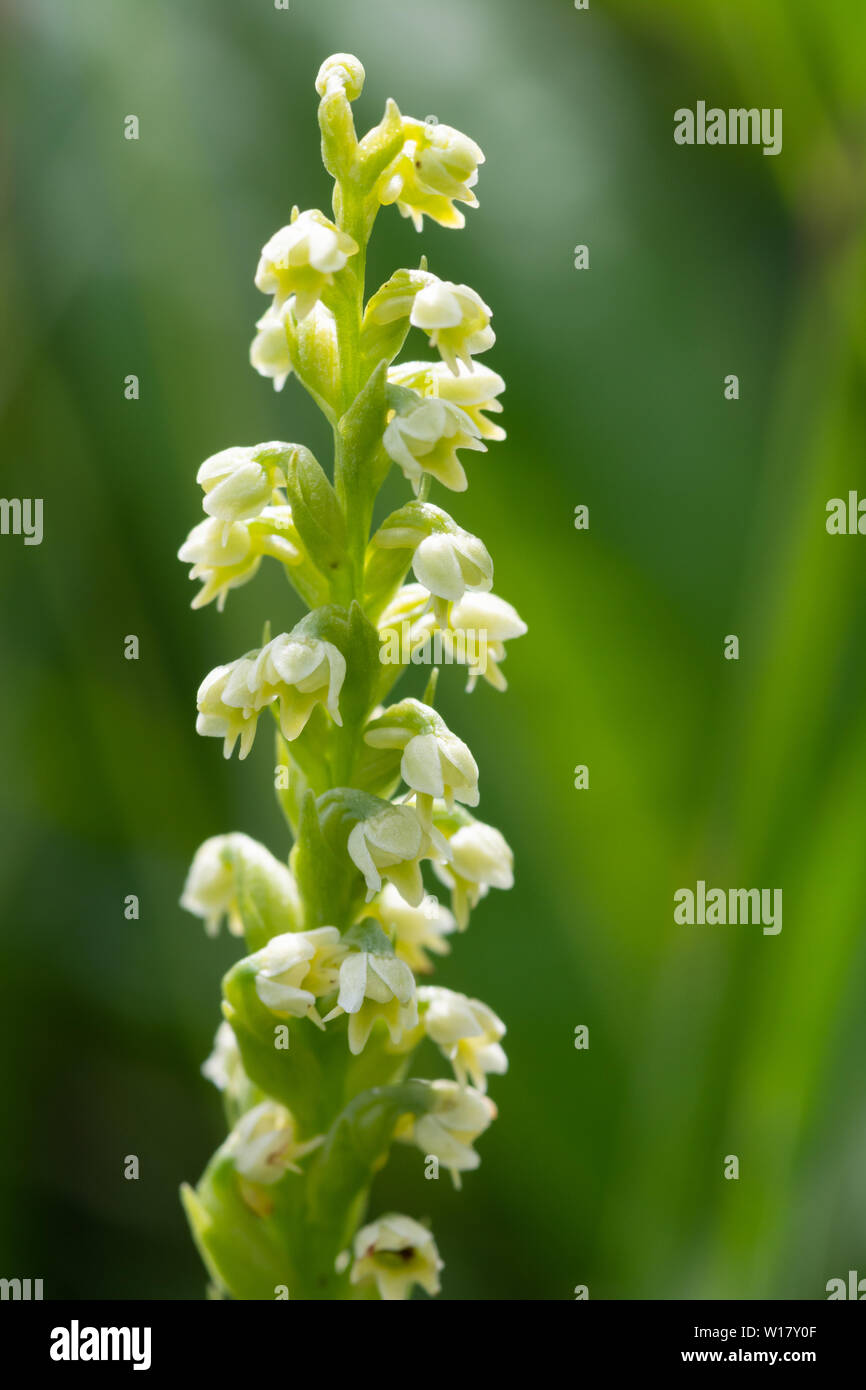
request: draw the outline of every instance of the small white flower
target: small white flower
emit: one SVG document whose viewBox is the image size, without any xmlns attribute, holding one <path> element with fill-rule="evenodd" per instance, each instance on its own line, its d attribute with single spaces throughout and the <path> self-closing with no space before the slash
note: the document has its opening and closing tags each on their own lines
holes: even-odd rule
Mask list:
<svg viewBox="0 0 866 1390">
<path fill-rule="evenodd" d="M 218 610 L 222 612 L 229 591 L 250 581 L 256 574 L 264 556 L 269 554 L 288 566 L 302 563 L 304 556 L 292 519 L 291 508 L 285 505 L 265 507 L 255 519 L 243 522 L 223 522 L 211 516 L 194 527 L 177 554 L 182 562 L 191 564 L 190 579 L 202 581 L 202 587 L 191 602 L 195 610 L 216 599 Z"/>
<path fill-rule="evenodd" d="M 238 1173 L 252 1183 L 267 1184 L 277 1182 L 288 1171 L 301 1173 L 297 1160 L 318 1147 L 324 1140 L 323 1134 L 305 1142 L 298 1142 L 294 1118 L 286 1108 L 276 1102 L 265 1101 L 244 1114 L 234 1127 L 224 1146 L 223 1152 L 232 1157 Z"/>
<path fill-rule="evenodd" d="M 417 404 L 403 415 L 395 415 L 386 428 L 383 443 L 387 455 L 400 466 L 407 479 L 418 492 L 425 473 L 429 474 L 451 491 L 464 491 L 468 485 L 465 471 L 457 455 L 459 448 L 485 452 L 487 448 L 480 439 L 478 428 L 465 412 L 443 400 L 420 398 Z"/>
<path fill-rule="evenodd" d="M 346 662 L 338 648 L 329 642 L 305 635 L 281 634 L 265 645 L 252 662 L 250 670 L 243 668 L 227 690 L 224 697 L 227 703 L 241 705 L 247 701 L 258 710 L 278 699 L 280 703 L 280 727 L 285 738 L 291 742 L 302 732 L 316 704 L 322 703 L 336 724 L 342 724 L 338 702 L 346 672 Z"/>
<path fill-rule="evenodd" d="M 465 285 L 434 279 L 414 296 L 409 322 L 428 334 L 431 346 L 435 347 L 454 375 L 458 375 L 460 360 L 471 371 L 473 355 L 486 351 L 495 343 L 495 334 L 490 326 L 491 310 L 474 290 Z"/>
<path fill-rule="evenodd" d="M 456 601 L 468 590 L 489 590 L 493 579 L 493 562 L 483 542 L 459 526 L 447 512 L 429 502 L 413 501 L 389 516 L 375 533 L 372 544 L 379 549 L 407 549 L 413 552 L 413 565 L 417 578 L 436 597 L 448 601 Z"/>
<path fill-rule="evenodd" d="M 445 938 L 456 930 L 456 922 L 451 912 L 431 896 L 426 896 L 418 907 L 408 905 L 392 884 L 385 884 L 381 892 L 370 905 L 369 912 L 376 917 L 387 931 L 393 933 L 395 952 L 417 974 L 430 974 L 432 966 L 426 952 L 441 956 L 447 954 L 450 948 Z"/>
<path fill-rule="evenodd" d="M 472 691 L 479 675 L 500 691 L 507 689 L 507 683 L 499 667 L 506 657 L 505 642 L 525 634 L 528 628 L 512 605 L 493 593 L 468 592 L 450 608 L 449 625 L 452 632 L 465 634 L 484 634 L 485 642 L 480 650 L 483 654 L 476 665 L 470 665 L 467 689 Z M 475 648 L 466 640 L 461 644 L 457 644 L 456 650 L 470 652 Z"/>
<path fill-rule="evenodd" d="M 454 205 L 455 200 L 477 208 L 478 202 L 472 190 L 477 182 L 479 165 L 484 162 L 484 154 L 475 142 L 455 129 L 443 124 L 421 121 L 408 117 L 403 119 L 405 143 L 400 154 L 380 178 L 378 199 L 386 205 L 396 202 L 402 216 L 411 217 L 417 231 L 422 231 L 424 214 L 445 227 L 462 228 L 466 218 Z"/>
<path fill-rule="evenodd" d="M 414 1285 L 418 1284 L 432 1297 L 440 1291 L 439 1272 L 443 1267 L 433 1236 L 427 1229 L 407 1216 L 391 1213 L 366 1226 L 357 1233 L 354 1243 L 354 1262 L 350 1277 L 351 1284 L 360 1284 L 374 1279 L 382 1301 L 397 1301 L 407 1299 Z"/>
<path fill-rule="evenodd" d="M 212 516 L 195 526 L 178 552 L 178 559 L 192 565 L 190 579 L 203 581 L 202 587 L 192 601 L 192 608 L 202 607 L 217 598 L 219 611 L 223 609 L 228 591 L 241 586 L 253 578 L 261 563 L 261 553 L 254 553 L 248 528 L 241 522 L 223 523 Z"/>
<path fill-rule="evenodd" d="M 411 361 L 392 365 L 388 370 L 388 382 L 416 390 L 423 396 L 439 397 L 456 405 L 472 418 L 483 439 L 502 440 L 507 436 L 504 429 L 486 418 L 487 413 L 501 413 L 504 407 L 497 398 L 506 388 L 502 377 L 491 369 L 475 362 L 469 367 L 462 361 L 455 376 L 445 362 Z"/>
<path fill-rule="evenodd" d="M 272 379 L 275 391 L 281 391 L 292 369 L 286 330 L 285 309 L 277 309 L 272 304 L 256 322 L 257 333 L 250 347 L 250 363 L 259 374 Z"/>
<path fill-rule="evenodd" d="M 417 815 L 411 807 L 403 805 L 388 805 L 381 811 L 357 823 L 349 833 L 347 846 L 350 857 L 364 877 L 368 889 L 367 902 L 381 889 L 383 875 L 389 879 L 406 902 L 412 906 L 418 906 L 425 896 L 419 860 L 431 855 L 431 846 Z"/>
<path fill-rule="evenodd" d="M 449 862 L 434 862 L 434 872 L 452 891 L 452 907 L 461 932 L 468 924 L 470 911 L 487 893 L 491 887 L 506 890 L 513 886 L 513 854 L 504 837 L 496 828 L 479 821 L 473 821 L 469 824 L 461 826 L 448 836 Z"/>
<path fill-rule="evenodd" d="M 239 831 L 209 838 L 196 850 L 179 903 L 184 909 L 203 919 L 207 935 L 216 936 L 223 917 L 227 916 L 229 932 L 239 937 L 244 935 L 244 924 L 239 911 L 238 894 L 241 884 L 265 884 L 271 912 L 288 926 L 297 919 L 299 912 L 298 890 L 290 870 L 260 843 Z"/>
<path fill-rule="evenodd" d="M 274 1013 L 300 1018 L 308 1016 L 319 1022 L 315 1006 L 317 999 L 337 989 L 340 962 L 345 953 L 338 928 L 327 926 L 304 932 L 288 932 L 273 938 L 249 959 L 256 966 L 255 989 L 260 1001 Z"/>
<path fill-rule="evenodd" d="M 418 580 L 434 595 L 446 600 L 459 601 L 467 591 L 488 591 L 493 585 L 493 564 L 487 549 L 478 537 L 464 531 L 455 533 L 434 533 L 422 540 L 414 552 L 413 569 Z"/>
<path fill-rule="evenodd" d="M 364 735 L 365 742 L 373 747 L 402 749 L 401 774 L 408 787 L 426 798 L 444 798 L 450 806 L 455 799 L 471 806 L 478 805 L 478 767 L 467 745 L 453 734 L 435 710 L 411 697 L 385 709 L 381 715 L 368 723 Z M 429 816 L 426 809 L 421 822 L 429 831 Z"/>
<path fill-rule="evenodd" d="M 489 1098 L 471 1087 L 464 1087 L 453 1081 L 436 1080 L 428 1083 L 434 1095 L 432 1110 L 418 1117 L 412 1117 L 398 1128 L 397 1137 L 415 1144 L 423 1154 L 435 1157 L 450 1171 L 455 1187 L 460 1188 L 460 1172 L 478 1169 L 481 1160 L 472 1146 L 497 1115 L 496 1107 Z"/>
<path fill-rule="evenodd" d="M 228 524 L 256 517 L 274 499 L 274 491 L 285 483 L 285 460 L 294 448 L 291 444 L 276 441 L 250 446 L 233 446 L 207 458 L 198 469 L 197 480 L 205 494 L 203 506 L 206 513 Z"/>
<path fill-rule="evenodd" d="M 383 1019 L 388 1029 L 392 1044 L 398 1045 L 405 1034 L 418 1025 L 416 989 L 414 978 L 407 964 L 394 955 L 378 954 L 362 950 L 350 952 L 344 959 L 339 970 L 340 989 L 336 1007 L 326 1018 L 326 1022 L 344 1012 L 349 1015 L 348 1038 L 350 1050 L 354 1056 L 362 1053 L 376 1020 Z"/>
<path fill-rule="evenodd" d="M 215 1035 L 212 1051 L 201 1067 L 201 1073 L 220 1090 L 235 1096 L 245 1080 L 240 1053 L 234 1032 L 228 1022 L 223 1020 L 220 1024 Z"/>
<path fill-rule="evenodd" d="M 201 736 L 222 738 L 224 742 L 224 757 L 229 758 L 239 737 L 240 739 L 239 759 L 244 759 L 248 754 L 254 741 L 259 711 L 250 708 L 242 709 L 226 703 L 223 697 L 228 682 L 235 679 L 242 661 L 250 664 L 248 658 L 242 658 L 237 661 L 216 667 L 204 678 L 197 692 L 197 711 L 196 730 Z"/>
<path fill-rule="evenodd" d="M 264 293 L 274 295 L 273 308 L 280 309 L 290 296 L 294 296 L 294 315 L 300 322 L 311 312 L 325 288 L 333 283 L 333 275 L 344 268 L 349 258 L 358 252 L 357 243 L 346 233 L 341 231 L 318 210 L 306 210 L 276 232 L 263 247 L 255 278 L 256 287 Z"/>
<path fill-rule="evenodd" d="M 456 1080 L 464 1087 L 469 1079 L 481 1094 L 487 1091 L 487 1074 L 505 1074 L 509 1063 L 500 1042 L 506 1031 L 505 1026 L 495 1013 L 482 1002 L 445 988 L 426 986 L 419 990 L 418 999 L 423 1008 L 423 1024 L 428 1037 L 437 1044 L 454 1069 Z"/>
<path fill-rule="evenodd" d="M 263 708 L 278 700 L 280 727 L 284 737 L 291 742 L 302 732 L 315 706 L 322 703 L 336 724 L 341 724 L 338 701 L 346 671 L 345 658 L 333 644 L 302 633 L 280 634 L 264 647 L 210 673 L 199 689 L 197 730 L 201 735 L 223 737 L 225 757 L 230 757 L 237 738 L 241 737 L 240 759 L 246 758 L 254 740 L 258 715 Z"/>
</svg>

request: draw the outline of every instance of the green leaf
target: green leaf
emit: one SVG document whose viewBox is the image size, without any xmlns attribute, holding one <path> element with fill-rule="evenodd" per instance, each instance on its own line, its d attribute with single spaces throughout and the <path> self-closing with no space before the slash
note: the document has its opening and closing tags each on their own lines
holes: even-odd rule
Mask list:
<svg viewBox="0 0 866 1390">
<path fill-rule="evenodd" d="M 292 1173 L 274 1187 L 281 1187 L 294 1177 L 290 1202 L 282 1201 L 281 1221 L 259 1215 L 243 1200 L 238 1175 L 231 1160 L 217 1151 L 196 1190 L 185 1184 L 181 1189 L 181 1198 L 197 1248 L 212 1279 L 218 1288 L 241 1300 L 274 1300 L 277 1286 L 286 1285 L 291 1296 L 300 1290 L 301 1283 L 290 1246 L 293 1229 L 298 1227 L 301 1208 L 302 1180 Z M 286 1219 L 293 1205 L 298 1214 L 293 1222 Z"/>
<path fill-rule="evenodd" d="M 378 178 L 400 153 L 404 143 L 402 116 L 396 102 L 388 97 L 382 121 L 366 133 L 359 142 L 358 151 L 360 167 L 360 181 L 365 190 L 370 190 Z"/>
<path fill-rule="evenodd" d="M 409 318 L 416 294 L 432 279 L 426 271 L 400 268 L 370 297 L 365 308 L 361 332 L 362 361 L 368 371 L 384 359 L 387 365 L 394 361 L 404 345 L 410 326 Z"/>
<path fill-rule="evenodd" d="M 251 1081 L 265 1093 L 285 1105 L 295 1116 L 302 1138 L 310 1138 L 323 1131 L 331 1114 L 343 1103 L 346 1072 L 350 1059 L 345 1024 L 336 1021 L 323 1031 L 309 1018 L 296 1018 L 275 1013 L 264 1005 L 256 992 L 255 980 L 258 964 L 253 957 L 246 957 L 234 965 L 223 980 L 224 1014 L 236 1036 L 244 1068 Z"/>
<path fill-rule="evenodd" d="M 343 934 L 343 941 L 359 950 L 370 954 L 391 956 L 395 954 L 393 944 L 383 930 L 380 924 L 371 918 L 367 918 L 352 927 Z"/>
<path fill-rule="evenodd" d="M 321 925 L 333 925 L 341 928 L 353 920 L 363 899 L 363 880 L 348 855 L 346 844 L 353 820 L 342 824 L 341 812 L 329 809 L 328 794 L 320 799 L 324 804 L 324 814 L 312 793 L 308 792 L 302 801 L 296 842 L 289 860 L 304 904 L 304 928 L 311 929 Z M 326 823 L 328 834 L 324 834 L 323 819 Z M 336 828 L 332 822 L 335 814 L 337 821 Z"/>
<path fill-rule="evenodd" d="M 347 539 L 345 520 L 332 485 L 311 452 L 302 446 L 296 446 L 286 468 L 287 494 L 292 510 L 292 519 L 310 558 L 322 574 L 328 578 L 336 592 L 341 581 L 348 574 Z"/>
<path fill-rule="evenodd" d="M 308 1170 L 307 1191 L 308 1219 L 313 1232 L 312 1247 L 317 1253 L 321 1249 L 323 1265 L 348 1244 L 362 1215 L 373 1178 L 386 1161 L 398 1122 L 406 1114 L 421 1115 L 431 1107 L 433 1094 L 428 1082 L 407 1081 L 366 1090 L 349 1103 L 333 1123 L 323 1147 L 315 1154 Z"/>
</svg>

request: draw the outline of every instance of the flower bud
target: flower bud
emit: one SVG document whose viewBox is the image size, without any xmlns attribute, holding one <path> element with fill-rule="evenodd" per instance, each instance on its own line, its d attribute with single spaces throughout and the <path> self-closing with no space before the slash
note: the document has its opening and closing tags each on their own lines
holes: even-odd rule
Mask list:
<svg viewBox="0 0 866 1390">
<path fill-rule="evenodd" d="M 365 70 L 359 59 L 352 54 L 338 53 L 327 58 L 322 64 L 318 72 L 315 85 L 316 90 L 321 98 L 333 92 L 344 91 L 349 101 L 355 101 L 362 92 L 365 79 Z"/>
</svg>

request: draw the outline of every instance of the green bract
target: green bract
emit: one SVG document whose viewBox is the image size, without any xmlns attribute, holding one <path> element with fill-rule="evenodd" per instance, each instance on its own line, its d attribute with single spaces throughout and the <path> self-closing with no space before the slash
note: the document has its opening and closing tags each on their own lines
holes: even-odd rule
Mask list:
<svg viewBox="0 0 866 1390">
<path fill-rule="evenodd" d="M 304 445 L 285 442 L 232 446 L 206 460 L 199 470 L 205 514 L 179 552 L 203 584 L 195 608 L 253 580 L 262 562 L 277 562 L 309 611 L 284 629 L 207 673 L 198 692 L 198 731 L 246 757 L 263 720 L 276 740 L 276 792 L 292 841 L 284 860 L 238 831 L 210 837 L 195 855 L 181 901 L 215 935 L 224 917 L 248 951 L 224 976 L 221 1024 L 203 1073 L 223 1091 L 230 1130 L 195 1189 L 183 1187 L 183 1204 L 217 1298 L 401 1299 L 418 1286 L 435 1295 L 442 1263 L 431 1233 L 416 1218 L 390 1211 L 367 1221 L 370 1187 L 396 1140 L 420 1149 L 419 1183 L 445 1166 L 456 1182 L 481 1161 L 473 1145 L 495 1116 L 486 1077 L 505 1072 L 504 1025 L 487 1005 L 453 991 L 416 985 L 489 889 L 511 886 L 511 853 L 501 834 L 469 813 L 479 800 L 477 765 L 434 707 L 437 671 L 424 672 L 418 695 L 390 701 L 390 691 L 410 664 L 455 662 L 503 689 L 504 641 L 526 629 L 513 608 L 491 593 L 494 565 L 482 541 L 427 499 L 433 480 L 457 492 L 469 483 L 457 450 L 482 450 L 505 433 L 482 413 L 500 410 L 501 378 L 472 359 L 494 343 L 489 308 L 474 290 L 419 269 L 400 269 L 367 298 L 365 251 L 379 210 L 391 203 L 421 231 L 425 215 L 449 228 L 464 225 L 456 201 L 471 208 L 482 152 L 467 136 L 434 121 L 404 117 L 389 98 L 382 121 L 358 140 L 351 105 L 363 91 L 364 69 L 353 55 L 334 54 L 317 77 L 323 162 L 334 181 L 333 216 L 298 208 L 262 247 L 254 283 L 271 301 L 258 320 L 250 363 L 279 390 L 290 376 L 306 389 L 331 425 L 334 446 L 331 476 Z M 373 528 L 375 498 L 395 462 L 416 494 Z M 426 334 L 439 359 L 394 363 L 413 327 Z M 452 1067 L 453 1079 L 411 1080 L 422 1045 L 431 1064 Z M 424 873 L 451 893 L 451 910 L 426 894 Z"/>
</svg>

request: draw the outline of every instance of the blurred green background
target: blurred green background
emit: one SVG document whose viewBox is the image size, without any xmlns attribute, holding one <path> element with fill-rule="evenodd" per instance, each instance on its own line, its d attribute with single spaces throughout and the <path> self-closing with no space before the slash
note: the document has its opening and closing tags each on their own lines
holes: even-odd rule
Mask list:
<svg viewBox="0 0 866 1390">
<path fill-rule="evenodd" d="M 238 943 L 208 940 L 176 904 L 191 853 L 205 836 L 240 828 L 286 851 L 265 739 L 242 766 L 193 733 L 195 687 L 207 669 L 252 645 L 266 612 L 281 629 L 296 611 L 275 571 L 199 614 L 175 550 L 200 515 L 197 464 L 225 445 L 288 437 L 326 453 L 324 426 L 295 383 L 278 396 L 246 364 L 253 323 L 266 303 L 251 284 L 259 249 L 294 204 L 328 207 L 317 145 L 315 71 L 332 50 L 356 51 L 368 70 L 358 123 L 377 121 L 385 98 L 463 129 L 486 150 L 479 200 L 462 234 L 382 215 L 372 253 L 371 284 L 427 251 L 433 271 L 473 285 L 493 307 L 498 343 L 485 360 L 505 375 L 508 440 L 471 461 L 468 495 L 436 498 L 489 544 L 499 592 L 518 606 L 531 632 L 509 651 L 507 695 L 484 686 L 466 699 L 458 671 L 443 673 L 443 711 L 482 766 L 482 816 L 503 828 L 517 855 L 516 891 L 489 895 L 438 978 L 490 1002 L 507 1021 L 511 1073 L 491 1086 L 501 1112 L 461 1193 L 423 1179 L 417 1156 L 403 1147 L 378 1183 L 374 1205 L 432 1217 L 450 1298 L 567 1299 L 584 1283 L 593 1298 L 823 1298 L 827 1279 L 866 1267 L 866 975 L 866 706 L 863 702 L 866 538 L 827 536 L 825 502 L 866 484 L 864 160 L 866 153 L 866 12 L 860 0 L 595 0 L 584 14 L 566 0 L 296 0 L 282 13 L 267 0 L 23 0 L 4 6 L 2 495 L 45 498 L 44 544 L 4 536 L 0 889 L 3 905 L 1 1275 L 44 1278 L 46 1297 L 202 1298 L 205 1282 L 176 1198 L 181 1179 L 196 1179 L 224 1131 L 217 1093 L 197 1074 L 218 1018 L 218 982 Z M 784 108 L 784 153 L 675 146 L 672 111 L 697 103 Z M 673 891 L 696 882 L 784 889 L 784 931 L 673 925 Z M 740 635 L 740 662 L 722 659 L 725 634 Z M 590 532 L 573 530 L 575 504 L 590 506 Z M 724 1155 L 740 1156 L 740 1181 L 722 1179 Z M 573 269 L 575 244 L 590 245 L 591 270 Z M 724 401 L 723 378 L 738 373 L 742 399 Z M 141 376 L 141 400 L 124 400 L 125 374 Z M 141 1181 L 123 1180 L 123 1157 L 140 1157 Z M 140 895 L 141 921 L 123 919 L 126 894 Z M 128 113 L 140 116 L 140 141 L 121 138 Z M 590 790 L 573 789 L 575 764 L 590 766 Z M 123 637 L 135 633 L 142 659 L 123 660 Z M 574 1050 L 575 1025 L 589 1025 L 590 1051 Z"/>
</svg>

